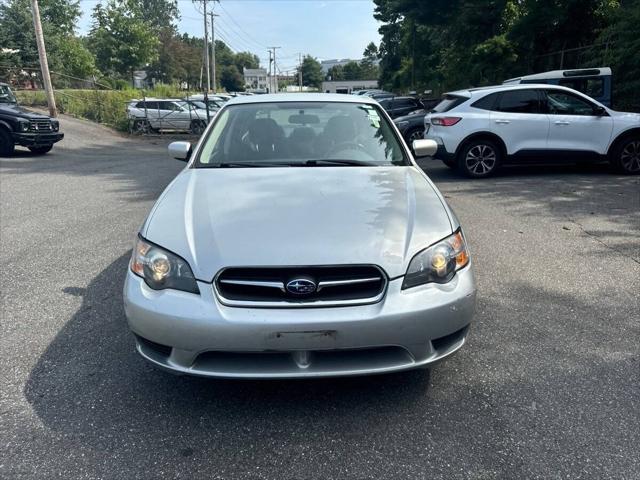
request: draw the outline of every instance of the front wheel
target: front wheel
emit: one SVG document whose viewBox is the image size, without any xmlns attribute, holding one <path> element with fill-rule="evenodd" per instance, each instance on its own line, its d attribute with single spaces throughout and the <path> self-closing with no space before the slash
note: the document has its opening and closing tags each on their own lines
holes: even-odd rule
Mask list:
<svg viewBox="0 0 640 480">
<path fill-rule="evenodd" d="M 44 154 L 50 151 L 53 147 L 52 143 L 51 145 L 40 146 L 34 147 L 28 147 L 28 149 L 32 152 L 36 154 Z"/>
<path fill-rule="evenodd" d="M 409 147 L 413 154 L 413 141 L 415 140 L 422 139 L 424 136 L 424 129 L 422 128 L 415 128 L 406 133 L 406 140 Z"/>
<path fill-rule="evenodd" d="M 497 171 L 501 163 L 502 152 L 496 143 L 490 140 L 479 139 L 470 141 L 463 147 L 458 156 L 458 166 L 461 171 L 471 178 L 485 178 L 490 176 Z"/>
<path fill-rule="evenodd" d="M 194 120 L 191 122 L 190 129 L 190 133 L 191 133 L 195 135 L 201 135 L 204 131 L 206 127 L 206 123 L 204 121 L 200 120 Z"/>
<path fill-rule="evenodd" d="M 11 156 L 14 152 L 15 146 L 11 134 L 2 128 L 0 128 L 0 156 Z"/>
<path fill-rule="evenodd" d="M 640 137 L 632 137 L 622 141 L 615 149 L 612 153 L 611 162 L 615 169 L 624 174 L 635 175 L 640 174 Z"/>
</svg>

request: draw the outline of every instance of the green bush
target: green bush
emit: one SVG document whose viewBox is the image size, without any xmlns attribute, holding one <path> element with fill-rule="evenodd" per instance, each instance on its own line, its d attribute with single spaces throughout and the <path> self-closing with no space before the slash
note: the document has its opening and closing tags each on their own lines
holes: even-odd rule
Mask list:
<svg viewBox="0 0 640 480">
<path fill-rule="evenodd" d="M 128 128 L 128 122 L 126 112 L 126 105 L 130 100 L 146 97 L 184 97 L 188 93 L 168 85 L 158 85 L 154 88 L 147 90 L 139 90 L 128 88 L 121 90 L 64 89 L 55 91 L 55 98 L 59 112 L 86 119 L 112 127 L 125 132 Z M 47 107 L 45 91 L 24 90 L 16 92 L 19 103 L 24 106 L 41 107 Z"/>
</svg>

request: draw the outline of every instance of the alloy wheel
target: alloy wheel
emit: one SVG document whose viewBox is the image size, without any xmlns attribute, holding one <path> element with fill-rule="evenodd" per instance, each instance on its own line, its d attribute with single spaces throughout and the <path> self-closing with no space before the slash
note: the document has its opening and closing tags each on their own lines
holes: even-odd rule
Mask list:
<svg viewBox="0 0 640 480">
<path fill-rule="evenodd" d="M 472 147 L 467 153 L 465 159 L 465 166 L 469 172 L 480 177 L 488 174 L 496 167 L 497 161 L 497 155 L 493 147 L 485 144 L 479 144 Z"/>
<path fill-rule="evenodd" d="M 418 140 L 423 138 L 423 131 L 418 129 L 414 131 L 409 135 L 408 140 L 409 145 L 412 146 L 414 140 Z"/>
<path fill-rule="evenodd" d="M 621 153 L 620 160 L 620 164 L 626 172 L 636 172 L 640 171 L 640 140 L 635 140 L 628 143 L 624 148 Z"/>
</svg>

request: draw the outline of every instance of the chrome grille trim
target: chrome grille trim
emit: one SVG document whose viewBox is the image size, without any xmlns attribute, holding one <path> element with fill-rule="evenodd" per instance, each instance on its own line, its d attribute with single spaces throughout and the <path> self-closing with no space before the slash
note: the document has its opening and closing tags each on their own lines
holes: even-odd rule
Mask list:
<svg viewBox="0 0 640 480">
<path fill-rule="evenodd" d="M 324 288 L 337 286 L 367 283 L 375 282 L 380 281 L 380 277 L 376 277 L 374 278 L 351 279 L 349 280 L 325 281 L 318 283 L 317 292 Z"/>
<path fill-rule="evenodd" d="M 318 266 L 302 267 L 292 266 L 270 267 L 227 267 L 218 272 L 212 281 L 212 288 L 217 299 L 221 304 L 232 307 L 265 308 L 310 308 L 333 307 L 362 305 L 378 303 L 384 298 L 388 287 L 388 278 L 384 271 L 377 265 L 334 265 L 330 266 Z M 367 283 L 380 282 L 380 288 L 376 295 L 361 298 L 343 299 L 307 299 L 303 297 L 292 297 L 287 300 L 268 301 L 262 300 L 235 299 L 226 297 L 220 290 L 219 284 L 234 285 L 245 285 L 251 287 L 265 287 L 272 291 L 276 289 L 285 293 L 287 292 L 285 282 L 275 281 L 232 279 L 220 278 L 227 270 L 240 269 L 298 269 L 303 272 L 306 268 L 320 269 L 325 268 L 367 268 L 374 269 L 379 273 L 379 277 L 366 276 L 368 277 L 339 280 L 327 280 L 318 282 L 317 292 L 334 287 L 349 285 L 363 285 Z"/>
<path fill-rule="evenodd" d="M 35 132 L 52 131 L 53 129 L 50 120 L 46 119 L 41 119 L 43 120 L 30 120 L 30 125 L 29 130 Z"/>
<path fill-rule="evenodd" d="M 237 285 L 241 285 L 261 287 L 270 288 L 275 288 L 279 289 L 284 292 L 285 290 L 285 286 L 283 282 L 276 282 L 262 281 L 254 280 L 256 281 L 244 280 L 232 280 L 225 279 L 218 281 L 221 283 Z"/>
</svg>

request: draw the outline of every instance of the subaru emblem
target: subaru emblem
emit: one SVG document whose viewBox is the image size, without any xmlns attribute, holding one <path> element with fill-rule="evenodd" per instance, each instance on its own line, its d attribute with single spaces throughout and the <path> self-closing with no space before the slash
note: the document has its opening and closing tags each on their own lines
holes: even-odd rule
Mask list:
<svg viewBox="0 0 640 480">
<path fill-rule="evenodd" d="M 308 295 L 314 293 L 316 290 L 317 286 L 315 282 L 309 279 L 305 278 L 299 278 L 289 281 L 286 285 L 287 291 L 293 294 L 298 295 Z"/>
</svg>

